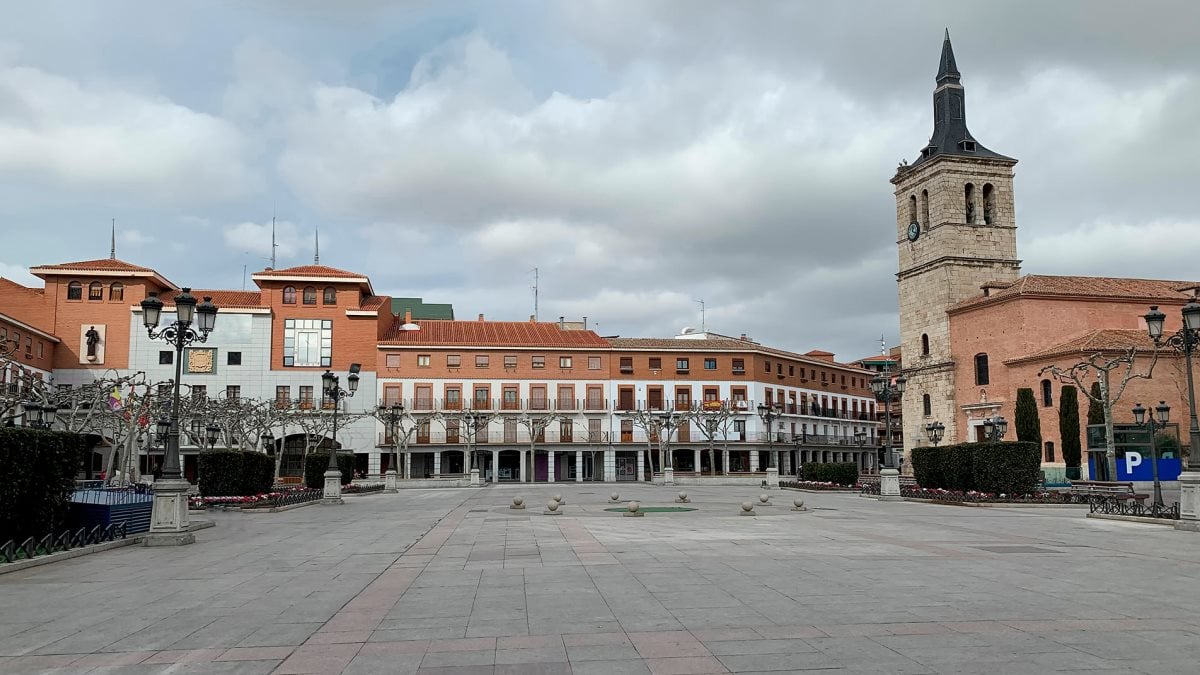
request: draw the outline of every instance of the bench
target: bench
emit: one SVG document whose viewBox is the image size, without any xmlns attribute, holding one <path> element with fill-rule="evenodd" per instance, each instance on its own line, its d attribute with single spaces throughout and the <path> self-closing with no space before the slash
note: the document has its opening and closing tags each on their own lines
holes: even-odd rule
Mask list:
<svg viewBox="0 0 1200 675">
<path fill-rule="evenodd" d="M 1136 493 L 1132 482 L 1079 480 L 1072 481 L 1068 492 L 1073 500 L 1085 501 L 1089 503 L 1111 499 L 1116 500 L 1124 500 L 1131 499 L 1136 500 L 1139 504 L 1149 497 L 1149 494 Z"/>
</svg>

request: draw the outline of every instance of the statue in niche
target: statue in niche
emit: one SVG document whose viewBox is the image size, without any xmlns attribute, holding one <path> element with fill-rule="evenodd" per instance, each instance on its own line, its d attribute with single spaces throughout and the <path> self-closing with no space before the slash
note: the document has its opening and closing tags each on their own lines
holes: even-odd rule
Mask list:
<svg viewBox="0 0 1200 675">
<path fill-rule="evenodd" d="M 100 339 L 100 335 L 93 325 L 85 332 L 86 346 L 86 355 L 90 361 L 98 358 L 97 350 Z"/>
<path fill-rule="evenodd" d="M 992 225 L 994 209 L 992 201 L 990 197 L 985 199 L 983 215 L 985 224 Z"/>
<path fill-rule="evenodd" d="M 968 224 L 972 224 L 975 222 L 974 215 L 975 207 L 973 199 L 969 199 L 966 204 L 966 209 L 965 213 L 966 217 L 966 221 Z"/>
</svg>

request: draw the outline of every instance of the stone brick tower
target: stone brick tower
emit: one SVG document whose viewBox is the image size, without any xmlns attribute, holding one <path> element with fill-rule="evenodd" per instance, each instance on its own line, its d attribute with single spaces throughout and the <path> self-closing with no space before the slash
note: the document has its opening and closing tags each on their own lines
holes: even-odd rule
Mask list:
<svg viewBox="0 0 1200 675">
<path fill-rule="evenodd" d="M 980 295 L 986 282 L 1010 282 L 1017 278 L 1021 264 L 1017 257 L 1012 168 L 1017 160 L 996 153 L 979 144 L 967 129 L 964 91 L 947 31 L 944 39 L 934 95 L 934 128 L 931 138 L 913 164 L 901 164 L 891 181 L 895 186 L 899 300 L 902 364 L 908 380 L 903 402 L 904 448 L 927 444 L 924 425 L 939 420 L 945 425 L 944 443 L 959 442 L 959 412 L 954 396 L 954 377 L 974 377 L 970 355 L 952 355 L 947 310 L 962 300 Z"/>
</svg>

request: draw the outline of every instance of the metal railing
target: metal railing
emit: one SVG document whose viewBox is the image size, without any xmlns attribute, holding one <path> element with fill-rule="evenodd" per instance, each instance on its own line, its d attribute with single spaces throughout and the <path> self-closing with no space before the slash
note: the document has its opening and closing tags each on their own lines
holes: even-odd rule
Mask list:
<svg viewBox="0 0 1200 675">
<path fill-rule="evenodd" d="M 0 544 L 0 562 L 8 563 L 81 547 L 127 538 L 126 522 L 122 521 L 104 526 L 98 525 L 71 531 L 64 531 L 58 534 L 48 534 L 40 538 L 28 537 L 18 545 L 13 539 Z"/>
</svg>

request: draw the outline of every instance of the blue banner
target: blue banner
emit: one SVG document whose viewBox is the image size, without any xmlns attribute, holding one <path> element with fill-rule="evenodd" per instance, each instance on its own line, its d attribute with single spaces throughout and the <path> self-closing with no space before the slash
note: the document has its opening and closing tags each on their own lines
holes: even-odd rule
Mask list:
<svg viewBox="0 0 1200 675">
<path fill-rule="evenodd" d="M 1117 475 L 1116 480 L 1125 481 L 1144 481 L 1149 482 L 1153 480 L 1153 471 L 1149 454 L 1144 454 L 1130 450 L 1126 450 L 1123 457 L 1117 457 Z M 1177 480 L 1182 469 L 1182 461 L 1178 458 L 1159 458 L 1157 464 L 1159 481 L 1173 481 Z M 1094 459 L 1089 458 L 1089 476 L 1096 476 Z"/>
</svg>

